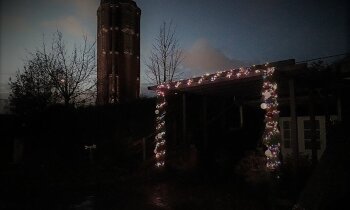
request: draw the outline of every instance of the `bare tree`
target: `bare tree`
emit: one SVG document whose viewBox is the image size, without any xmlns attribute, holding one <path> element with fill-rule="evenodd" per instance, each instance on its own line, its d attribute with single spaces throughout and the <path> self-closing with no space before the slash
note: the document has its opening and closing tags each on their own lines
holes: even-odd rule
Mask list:
<svg viewBox="0 0 350 210">
<path fill-rule="evenodd" d="M 25 111 L 26 107 L 23 107 L 25 104 L 29 106 L 36 106 L 36 108 L 42 108 L 54 103 L 63 103 L 66 105 L 77 105 L 93 102 L 96 95 L 96 65 L 95 42 L 89 43 L 86 36 L 83 36 L 83 41 L 81 45 L 77 46 L 67 47 L 63 39 L 62 33 L 57 31 L 54 35 L 51 43 L 48 48 L 44 40 L 41 47 L 29 53 L 29 56 L 24 66 L 24 71 L 17 73 L 15 82 L 10 80 L 11 93 L 10 102 L 14 110 L 18 108 Z M 40 101 L 40 106 L 36 104 Z M 32 107 L 29 111 L 33 110 Z"/>
<path fill-rule="evenodd" d="M 91 44 L 88 43 L 87 36 L 83 36 L 83 42 L 78 48 L 75 44 L 70 53 L 69 53 L 61 32 L 57 31 L 54 35 L 54 37 L 49 50 L 44 41 L 43 44 L 42 49 L 36 51 L 36 55 L 42 60 L 45 65 L 45 71 L 49 74 L 57 95 L 61 98 L 65 105 L 86 103 L 95 94 L 96 82 L 96 64 L 95 41 Z"/>
<path fill-rule="evenodd" d="M 155 39 L 151 53 L 147 62 L 146 63 L 147 69 L 145 74 L 147 78 L 151 83 L 156 84 L 160 84 L 164 82 L 172 81 L 177 78 L 181 76 L 183 72 L 180 71 L 179 66 L 183 60 L 183 53 L 180 48 L 178 39 L 176 37 L 176 32 L 171 21 L 170 23 L 163 22 L 160 28 L 159 33 Z"/>
<path fill-rule="evenodd" d="M 52 90 L 52 86 L 51 82 L 50 77 L 44 69 L 43 67 L 44 65 L 41 60 L 36 57 L 28 60 L 24 63 L 24 69 L 21 73 L 19 70 L 16 74 L 16 78 L 13 82 L 11 77 L 9 83 L 11 90 L 9 98 L 11 111 L 17 114 L 24 115 L 30 115 L 31 113 L 35 113 L 42 110 L 51 104 L 55 103 L 56 99 Z"/>
</svg>

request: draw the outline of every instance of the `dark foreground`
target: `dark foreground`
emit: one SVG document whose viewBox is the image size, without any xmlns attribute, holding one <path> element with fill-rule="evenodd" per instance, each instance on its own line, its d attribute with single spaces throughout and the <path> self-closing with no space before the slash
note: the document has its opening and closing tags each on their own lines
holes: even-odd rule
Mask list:
<svg viewBox="0 0 350 210">
<path fill-rule="evenodd" d="M 184 171 L 170 169 L 160 173 L 147 169 L 140 170 L 132 174 L 124 171 L 106 172 L 95 167 L 87 167 L 83 170 L 72 169 L 67 171 L 58 170 L 53 174 L 46 169 L 20 168 L 8 169 L 2 181 L 1 191 L 3 195 L 0 200 L 0 209 L 51 209 L 55 210 L 66 209 L 86 210 L 155 209 L 263 209 L 291 209 L 294 202 L 291 186 L 284 185 L 279 178 L 256 183 L 250 183 L 239 177 L 221 173 L 212 169 L 209 174 L 208 170 Z"/>
</svg>

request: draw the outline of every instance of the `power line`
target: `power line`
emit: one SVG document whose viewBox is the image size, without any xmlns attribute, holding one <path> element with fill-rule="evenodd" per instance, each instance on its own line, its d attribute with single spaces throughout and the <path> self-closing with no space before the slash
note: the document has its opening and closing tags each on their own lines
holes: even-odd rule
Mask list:
<svg viewBox="0 0 350 210">
<path fill-rule="evenodd" d="M 339 54 L 333 55 L 322 57 L 310 59 L 302 61 L 300 61 L 296 62 L 296 64 L 300 63 L 304 63 L 317 60 L 325 59 L 329 58 L 342 56 L 346 55 L 350 55 L 350 53 L 341 53 L 343 54 Z"/>
</svg>

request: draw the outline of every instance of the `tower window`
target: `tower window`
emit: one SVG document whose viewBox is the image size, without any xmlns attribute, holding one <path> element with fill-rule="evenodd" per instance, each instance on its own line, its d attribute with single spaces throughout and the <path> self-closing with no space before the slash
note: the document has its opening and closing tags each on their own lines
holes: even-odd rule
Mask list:
<svg viewBox="0 0 350 210">
<path fill-rule="evenodd" d="M 124 32 L 124 52 L 132 54 L 133 52 L 133 41 L 132 37 L 133 38 L 131 33 L 127 32 Z"/>
<path fill-rule="evenodd" d="M 131 28 L 135 27 L 135 20 L 133 10 L 131 7 L 127 6 L 126 5 L 123 9 L 122 14 L 123 22 L 125 25 L 126 26 L 133 27 Z"/>
</svg>

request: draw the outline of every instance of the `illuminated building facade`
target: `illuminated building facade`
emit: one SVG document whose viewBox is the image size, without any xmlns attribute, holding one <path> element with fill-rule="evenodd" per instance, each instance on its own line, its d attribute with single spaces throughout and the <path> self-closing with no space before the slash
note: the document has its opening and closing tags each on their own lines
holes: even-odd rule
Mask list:
<svg viewBox="0 0 350 210">
<path fill-rule="evenodd" d="M 97 13 L 97 100 L 97 104 L 101 105 L 106 104 L 123 102 L 133 100 L 139 98 L 140 84 L 140 20 L 141 10 L 133 0 L 101 0 Z"/>
</svg>

